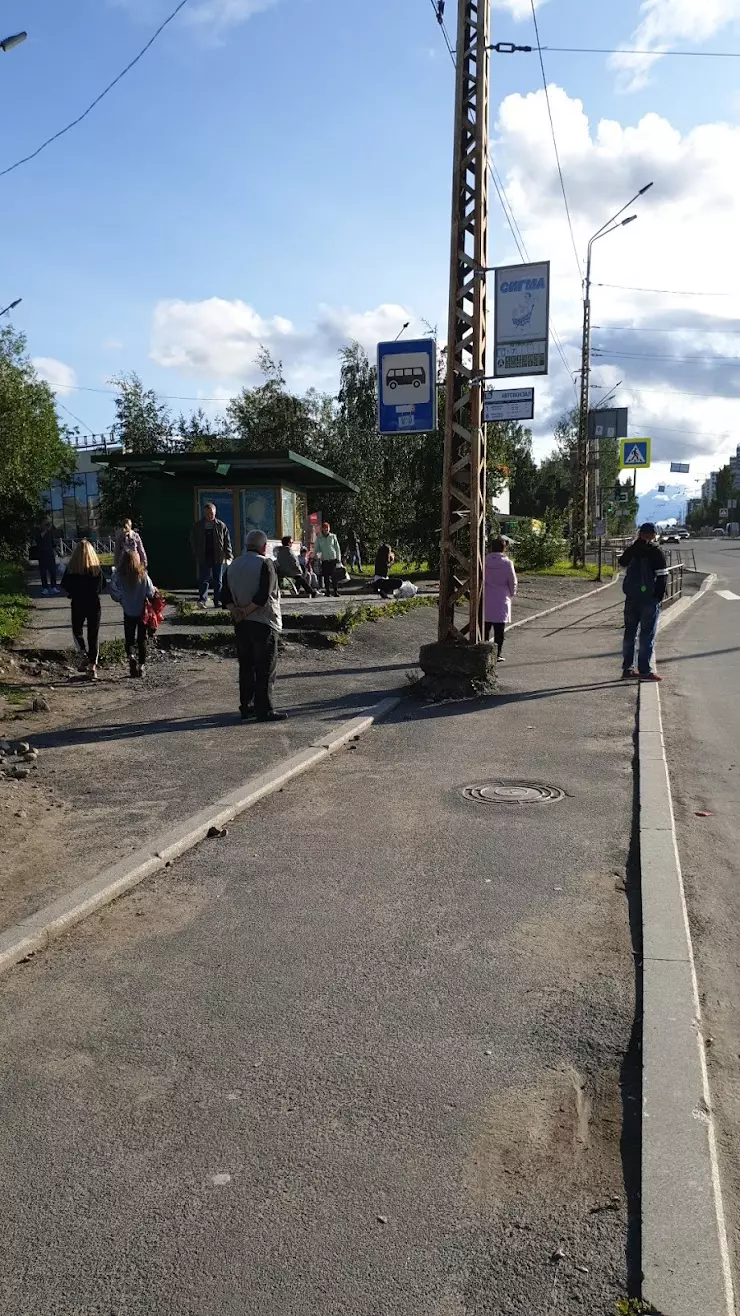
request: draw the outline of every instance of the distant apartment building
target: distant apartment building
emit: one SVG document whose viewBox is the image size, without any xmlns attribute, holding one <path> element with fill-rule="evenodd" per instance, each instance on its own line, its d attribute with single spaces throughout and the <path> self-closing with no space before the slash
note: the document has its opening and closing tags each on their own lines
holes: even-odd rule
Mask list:
<svg viewBox="0 0 740 1316">
<path fill-rule="evenodd" d="M 700 510 L 703 504 L 703 500 L 702 497 L 696 497 L 694 498 L 688 498 L 686 506 L 686 516 L 688 520 L 695 512 Z"/>
<path fill-rule="evenodd" d="M 709 477 L 703 483 L 701 489 L 701 499 L 704 504 L 712 502 L 716 497 L 716 492 L 718 472 L 710 472 Z"/>
<path fill-rule="evenodd" d="M 735 456 L 729 459 L 729 465 L 733 474 L 733 489 L 740 490 L 740 445 L 738 443 Z"/>
</svg>

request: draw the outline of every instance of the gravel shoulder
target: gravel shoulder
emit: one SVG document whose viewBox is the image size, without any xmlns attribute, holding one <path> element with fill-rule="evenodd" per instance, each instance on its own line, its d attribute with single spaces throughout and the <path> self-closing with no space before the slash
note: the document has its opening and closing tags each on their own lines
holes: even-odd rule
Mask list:
<svg viewBox="0 0 740 1316">
<path fill-rule="evenodd" d="M 7 927 L 129 853 L 153 835 L 228 792 L 249 777 L 303 747 L 342 718 L 358 715 L 389 693 L 405 690 L 416 675 L 419 647 L 436 636 L 436 609 L 426 606 L 404 616 L 366 624 L 355 631 L 349 644 L 325 651 L 290 643 L 280 660 L 277 700 L 291 715 L 279 728 L 241 723 L 236 715 L 236 663 L 230 655 L 170 653 L 152 659 L 145 686 L 129 681 L 122 667 L 101 669 L 100 683 L 93 688 L 64 663 L 22 662 L 3 654 L 2 679 L 20 702 L 7 703 L 0 721 L 0 737 L 29 742 L 40 754 L 27 781 L 0 780 L 0 848 L 14 860 L 0 872 L 0 928 Z M 514 616 L 518 619 L 588 591 L 589 582 L 524 577 Z M 30 714 L 26 711 L 35 693 L 49 700 L 50 711 Z"/>
</svg>

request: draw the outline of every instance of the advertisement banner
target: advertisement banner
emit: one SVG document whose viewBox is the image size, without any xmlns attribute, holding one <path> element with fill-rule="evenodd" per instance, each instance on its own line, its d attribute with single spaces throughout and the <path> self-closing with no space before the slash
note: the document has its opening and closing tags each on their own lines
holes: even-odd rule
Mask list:
<svg viewBox="0 0 740 1316">
<path fill-rule="evenodd" d="M 495 378 L 548 374 L 548 343 L 550 266 L 549 262 L 498 268 L 495 273 L 493 374 Z"/>
</svg>

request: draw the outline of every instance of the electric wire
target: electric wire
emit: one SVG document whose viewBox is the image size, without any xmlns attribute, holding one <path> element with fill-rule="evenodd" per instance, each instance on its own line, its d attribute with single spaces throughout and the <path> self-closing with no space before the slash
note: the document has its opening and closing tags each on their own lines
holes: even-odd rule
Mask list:
<svg viewBox="0 0 740 1316">
<path fill-rule="evenodd" d="M 0 178 L 8 174 L 34 159 L 49 146 L 82 122 L 92 111 L 141 59 L 161 34 L 188 2 L 188 0 L 180 0 L 176 7 L 160 25 L 145 45 L 123 70 L 116 76 L 79 116 L 48 138 L 35 150 L 4 169 L 0 170 Z"/>
<path fill-rule="evenodd" d="M 61 402 L 55 394 L 55 404 L 63 410 L 85 430 L 90 434 L 94 436 L 94 431 L 79 417 Z M 51 385 L 52 389 L 55 386 Z"/>
<path fill-rule="evenodd" d="M 447 49 L 454 66 L 455 60 L 455 54 L 444 21 L 444 0 L 430 0 L 437 22 L 440 26 Z"/>
<path fill-rule="evenodd" d="M 718 297 L 725 297 L 735 295 L 727 291 L 721 292 L 689 290 L 674 290 L 659 288 L 647 288 L 628 285 L 620 285 L 609 283 L 597 283 L 593 286 L 652 294 L 679 296 Z"/>
<path fill-rule="evenodd" d="M 510 230 L 521 259 L 525 261 L 530 261 L 519 226 L 507 195 L 503 181 L 497 173 L 489 152 L 487 160 L 488 171 L 493 182 L 501 208 Z M 549 323 L 550 334 L 563 365 L 571 380 L 578 401 L 578 391 L 573 378 L 573 372 L 567 360 L 562 344 L 551 319 Z M 444 3 L 439 0 L 430 0 L 438 22 L 442 28 L 453 67 L 457 68 L 455 53 L 448 39 L 439 10 L 444 11 Z"/>
<path fill-rule="evenodd" d="M 639 360 L 650 360 L 671 361 L 676 363 L 691 362 L 696 362 L 708 364 L 721 363 L 730 363 L 740 366 L 740 356 L 707 356 L 691 355 L 681 356 L 668 354 L 645 353 L 625 351 L 608 348 L 598 345 L 593 348 L 594 355 L 624 358 Z"/>
<path fill-rule="evenodd" d="M 640 49 L 608 48 L 569 48 L 546 46 L 541 48 L 546 52 L 559 53 L 602 54 L 612 54 L 659 57 L 668 57 L 725 58 L 729 59 L 740 58 L 740 51 L 707 51 L 654 49 L 650 50 Z"/>
<path fill-rule="evenodd" d="M 530 0 L 531 9 L 540 66 L 552 139 L 560 184 L 570 236 L 580 281 L 583 277 L 581 263 L 577 247 L 564 180 L 551 105 L 536 14 L 535 0 Z"/>
</svg>

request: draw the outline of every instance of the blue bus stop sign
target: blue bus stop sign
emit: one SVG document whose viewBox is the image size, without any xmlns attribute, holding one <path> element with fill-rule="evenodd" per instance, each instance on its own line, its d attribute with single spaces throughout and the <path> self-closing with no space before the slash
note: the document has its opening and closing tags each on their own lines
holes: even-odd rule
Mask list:
<svg viewBox="0 0 740 1316">
<path fill-rule="evenodd" d="M 437 425 L 436 342 L 431 339 L 385 342 L 378 345 L 377 365 L 378 377 L 378 427 L 381 434 L 424 433 L 435 430 Z"/>
</svg>

